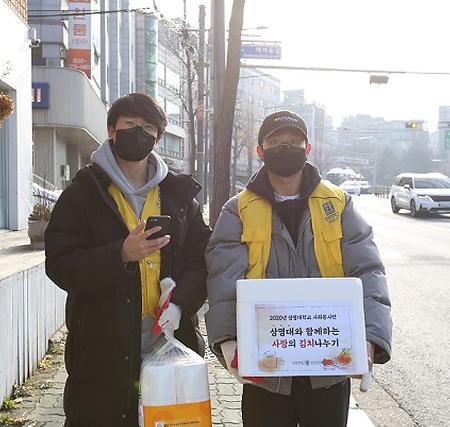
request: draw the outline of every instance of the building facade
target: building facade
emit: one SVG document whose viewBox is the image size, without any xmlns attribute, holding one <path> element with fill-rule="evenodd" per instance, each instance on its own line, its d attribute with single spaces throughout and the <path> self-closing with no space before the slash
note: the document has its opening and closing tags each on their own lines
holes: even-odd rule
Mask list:
<svg viewBox="0 0 450 427">
<path fill-rule="evenodd" d="M 257 138 L 259 129 L 264 117 L 280 108 L 281 102 L 280 80 L 268 74 L 264 71 L 257 69 L 241 68 L 238 87 L 232 145 L 231 169 L 232 183 L 232 190 L 236 191 L 243 187 L 255 171 L 260 167 L 261 163 L 256 153 Z"/>
<path fill-rule="evenodd" d="M 429 172 L 431 167 L 431 151 L 429 145 L 429 135 L 424 120 L 403 120 L 387 121 L 383 118 L 360 114 L 345 118 L 337 130 L 337 140 L 334 147 L 332 160 L 335 167 L 348 167 L 363 175 L 374 185 L 390 185 L 397 174 L 403 172 Z"/>
<path fill-rule="evenodd" d="M 94 85 L 84 72 L 70 68 L 54 67 L 33 67 L 32 77 L 34 87 L 45 85 L 41 96 L 45 96 L 47 101 L 44 105 L 35 101 L 33 105 L 33 134 L 34 150 L 33 161 L 35 180 L 39 185 L 52 189 L 60 189 L 64 188 L 80 168 L 90 162 L 91 153 L 107 138 L 106 117 L 106 109 Z"/>
<path fill-rule="evenodd" d="M 31 188 L 33 179 L 32 164 L 32 121 L 30 97 L 31 71 L 31 43 L 29 27 L 26 22 L 27 12 L 27 5 L 25 0 L 18 0 L 10 1 L 0 0 L 0 14 L 2 21 L 0 28 L 0 40 L 2 40 L 0 52 L 0 92 L 11 96 L 14 102 L 15 110 L 3 123 L 0 129 L 0 229 L 19 230 L 27 227 L 27 219 L 31 209 Z"/>
<path fill-rule="evenodd" d="M 160 21 L 158 29 L 157 83 L 158 82 L 156 98 L 167 114 L 168 118 L 168 125 L 165 132 L 158 145 L 157 150 L 171 169 L 177 172 L 190 172 L 189 167 L 190 158 L 189 155 L 189 143 L 186 130 L 189 124 L 185 118 L 185 113 L 183 102 L 187 102 L 186 95 L 186 89 L 182 84 L 186 79 L 186 70 L 182 61 L 181 53 L 175 51 L 176 47 L 173 41 L 177 39 L 177 35 L 172 28 Z"/>
<path fill-rule="evenodd" d="M 309 103 L 305 101 L 304 90 L 300 89 L 284 91 L 284 100 L 283 105 L 285 109 L 293 111 L 300 115 L 305 121 L 308 131 L 308 138 L 312 146 L 312 150 L 309 159 L 322 173 L 327 169 L 329 163 L 328 158 L 328 149 L 330 141 L 326 139 L 329 134 L 327 127 L 327 115 L 324 107 L 315 103 Z"/>
<path fill-rule="evenodd" d="M 99 16 L 84 13 L 100 8 L 97 0 L 30 0 L 34 6 L 29 12 L 30 21 L 37 30 L 37 35 L 41 40 L 40 47 L 33 53 L 32 83 L 33 95 L 33 178 L 36 183 L 51 190 L 64 188 L 80 168 L 90 162 L 90 154 L 107 138 L 106 119 L 106 106 L 100 97 L 103 93 L 102 82 L 101 43 L 103 27 Z M 68 9 L 72 14 L 69 18 L 62 16 Z M 77 11 L 80 15 L 72 15 Z"/>
</svg>

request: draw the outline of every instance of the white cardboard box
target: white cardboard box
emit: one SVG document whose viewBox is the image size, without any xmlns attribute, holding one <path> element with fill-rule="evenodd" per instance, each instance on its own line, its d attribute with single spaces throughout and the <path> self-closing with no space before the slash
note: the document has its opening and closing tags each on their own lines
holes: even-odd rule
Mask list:
<svg viewBox="0 0 450 427">
<path fill-rule="evenodd" d="M 363 374 L 368 372 L 363 302 L 362 282 L 357 278 L 294 278 L 290 279 L 257 279 L 237 281 L 237 331 L 239 371 L 240 376 L 318 376 Z"/>
</svg>

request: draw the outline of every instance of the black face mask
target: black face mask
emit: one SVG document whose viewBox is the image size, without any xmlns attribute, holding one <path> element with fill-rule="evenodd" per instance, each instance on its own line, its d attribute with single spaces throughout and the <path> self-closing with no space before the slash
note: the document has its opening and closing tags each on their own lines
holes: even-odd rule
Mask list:
<svg viewBox="0 0 450 427">
<path fill-rule="evenodd" d="M 306 161 L 306 150 L 302 148 L 303 149 L 293 151 L 284 145 L 279 149 L 268 149 L 264 150 L 264 163 L 269 170 L 276 175 L 286 177 L 293 175 L 304 168 Z"/>
<path fill-rule="evenodd" d="M 147 134 L 139 125 L 128 129 L 118 129 L 116 132 L 116 140 L 113 148 L 117 155 L 122 159 L 128 161 L 139 161 L 144 159 L 153 150 L 156 140 L 154 136 Z"/>
</svg>

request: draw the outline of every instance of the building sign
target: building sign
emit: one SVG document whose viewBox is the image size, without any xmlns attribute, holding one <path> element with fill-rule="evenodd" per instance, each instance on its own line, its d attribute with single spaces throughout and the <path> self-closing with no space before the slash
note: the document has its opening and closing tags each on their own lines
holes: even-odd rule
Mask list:
<svg viewBox="0 0 450 427">
<path fill-rule="evenodd" d="M 348 164 L 365 166 L 369 165 L 369 159 L 354 157 L 338 156 L 334 159 L 337 163 Z"/>
<path fill-rule="evenodd" d="M 84 12 L 90 12 L 91 8 L 91 0 L 69 0 L 69 10 L 72 12 L 80 12 L 80 15 L 69 16 L 69 40 L 68 61 L 69 67 L 71 67 L 83 71 L 90 79 L 91 75 L 91 16 L 89 15 L 81 14 Z"/>
<path fill-rule="evenodd" d="M 260 59 L 281 59 L 281 45 L 254 44 L 241 44 L 241 58 L 243 59 L 247 58 Z"/>
<path fill-rule="evenodd" d="M 49 83 L 43 82 L 32 82 L 32 108 L 42 108 L 44 109 L 49 108 Z"/>
</svg>

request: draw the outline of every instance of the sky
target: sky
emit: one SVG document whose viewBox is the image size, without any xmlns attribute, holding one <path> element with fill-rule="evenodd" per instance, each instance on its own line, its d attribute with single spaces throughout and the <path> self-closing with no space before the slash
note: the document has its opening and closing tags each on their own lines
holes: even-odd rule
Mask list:
<svg viewBox="0 0 450 427">
<path fill-rule="evenodd" d="M 266 70 L 281 80 L 281 90 L 304 89 L 307 102 L 314 102 L 325 107 L 328 114 L 332 116 L 334 125 L 338 126 L 344 117 L 357 114 L 366 114 L 391 120 L 425 120 L 430 131 L 437 128 L 439 105 L 450 105 L 450 74 L 449 33 L 450 2 L 446 0 L 374 0 L 370 1 L 364 0 L 245 0 L 244 28 L 267 26 L 267 30 L 246 30 L 243 34 L 251 34 L 253 39 L 282 41 L 282 60 L 245 60 L 249 63 L 315 67 L 436 72 L 445 72 L 449 75 L 439 76 L 391 74 L 387 85 L 369 84 L 369 73 L 352 73 Z M 183 0 L 155 0 L 159 8 L 167 17 L 182 16 Z M 193 27 L 198 27 L 198 4 L 205 4 L 209 22 L 210 0 L 187 0 L 188 19 Z M 227 27 L 233 0 L 225 0 Z"/>
</svg>

